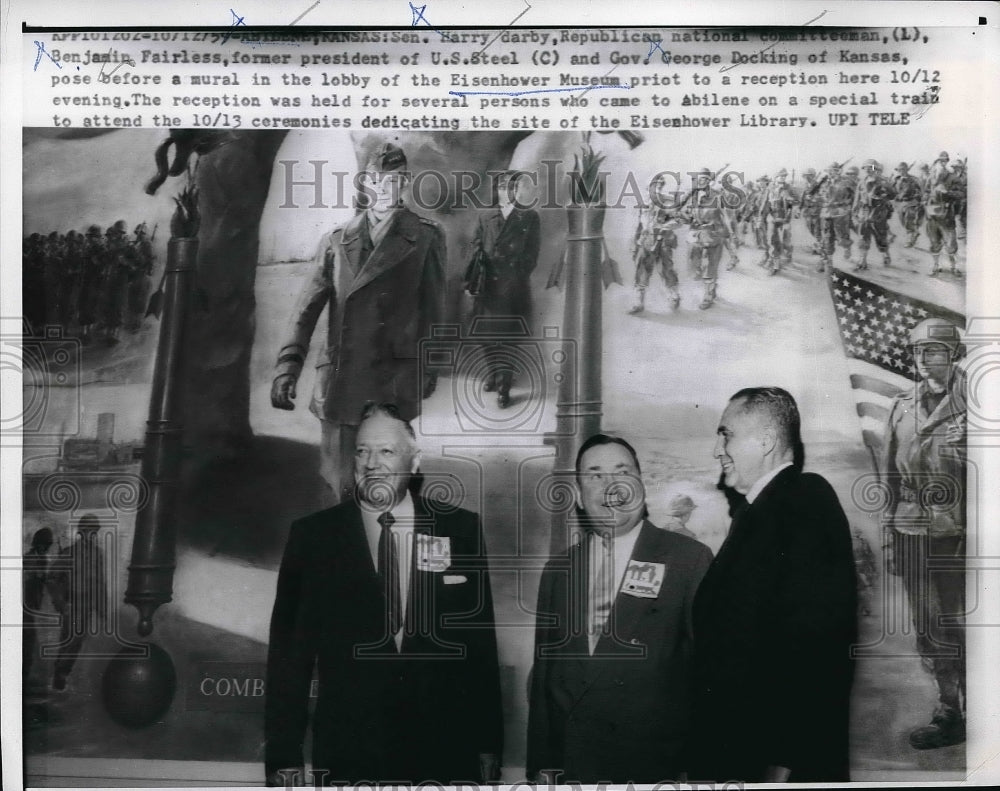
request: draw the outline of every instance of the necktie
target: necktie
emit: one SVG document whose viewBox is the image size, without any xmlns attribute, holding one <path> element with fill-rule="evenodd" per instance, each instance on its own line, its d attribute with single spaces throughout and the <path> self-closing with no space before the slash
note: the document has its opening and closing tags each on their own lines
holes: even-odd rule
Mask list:
<svg viewBox="0 0 1000 791">
<path fill-rule="evenodd" d="M 387 608 L 389 634 L 394 636 L 402 626 L 402 612 L 399 571 L 398 547 L 391 529 L 395 521 L 391 513 L 385 512 L 378 517 L 378 522 L 382 528 L 379 540 L 378 551 L 378 575 L 384 586 Z"/>
<path fill-rule="evenodd" d="M 613 579 L 612 541 L 608 534 L 592 530 L 590 534 L 591 572 L 590 577 L 588 609 L 588 640 L 590 653 L 593 654 L 609 616 L 614 596 Z"/>
</svg>

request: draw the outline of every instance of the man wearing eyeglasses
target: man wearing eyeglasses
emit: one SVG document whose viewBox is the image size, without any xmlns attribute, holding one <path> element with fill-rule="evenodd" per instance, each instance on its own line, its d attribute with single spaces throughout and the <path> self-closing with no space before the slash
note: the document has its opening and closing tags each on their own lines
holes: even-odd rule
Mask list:
<svg viewBox="0 0 1000 791">
<path fill-rule="evenodd" d="M 394 402 L 406 421 L 419 415 L 421 400 L 430 396 L 437 385 L 434 374 L 419 367 L 419 343 L 443 317 L 444 295 L 445 236 L 439 225 L 410 211 L 403 202 L 409 182 L 405 152 L 394 144 L 384 143 L 370 157 L 358 179 L 360 212 L 351 220 L 323 237 L 293 313 L 287 339 L 280 349 L 271 394 L 272 405 L 277 409 L 293 410 L 297 384 L 319 316 L 329 306 L 327 341 L 317 363 L 317 375 L 310 410 L 322 421 L 321 473 L 338 501 L 349 493 L 358 415 L 367 400 Z"/>
<path fill-rule="evenodd" d="M 530 781 L 596 783 L 656 783 L 677 778 L 682 768 L 681 748 L 688 734 L 693 652 L 691 614 L 696 589 L 713 555 L 701 542 L 657 527 L 647 520 L 645 493 L 635 449 L 623 439 L 598 433 L 582 444 L 576 460 L 576 499 L 582 536 L 564 555 L 552 557 L 543 571 L 538 596 L 536 636 L 529 709 L 527 772 Z"/>
<path fill-rule="evenodd" d="M 880 475 L 892 496 L 883 522 L 885 559 L 889 572 L 902 578 L 916 632 L 917 647 L 925 668 L 933 673 L 939 698 L 930 723 L 915 729 L 909 735 L 910 746 L 924 751 L 965 742 L 965 522 L 967 456 L 966 451 L 966 377 L 956 364 L 961 350 L 960 330 L 942 318 L 929 318 L 915 325 L 910 336 L 915 367 L 919 378 L 912 390 L 896 397 L 888 416 Z"/>
</svg>

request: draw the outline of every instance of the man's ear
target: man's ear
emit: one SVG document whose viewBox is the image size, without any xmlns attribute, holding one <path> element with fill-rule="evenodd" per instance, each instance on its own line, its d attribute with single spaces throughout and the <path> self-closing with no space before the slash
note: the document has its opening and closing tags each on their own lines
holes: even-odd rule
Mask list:
<svg viewBox="0 0 1000 791">
<path fill-rule="evenodd" d="M 768 425 L 761 427 L 760 440 L 764 456 L 770 455 L 775 451 L 777 444 L 777 432 L 774 426 Z"/>
<path fill-rule="evenodd" d="M 417 473 L 419 469 L 420 465 L 421 456 L 421 452 L 418 448 L 414 453 L 413 457 L 411 461 L 411 467 L 410 471 L 411 475 Z"/>
<path fill-rule="evenodd" d="M 572 486 L 574 494 L 574 502 L 577 508 L 581 510 L 584 510 L 582 498 L 582 492 L 578 480 L 574 477 Z"/>
</svg>

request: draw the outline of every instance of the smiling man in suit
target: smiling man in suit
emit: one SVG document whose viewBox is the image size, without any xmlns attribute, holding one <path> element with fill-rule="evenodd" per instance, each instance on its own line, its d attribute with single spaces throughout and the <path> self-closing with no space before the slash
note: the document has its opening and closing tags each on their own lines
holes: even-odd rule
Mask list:
<svg viewBox="0 0 1000 791">
<path fill-rule="evenodd" d="M 315 328 L 323 309 L 329 306 L 327 341 L 317 364 L 317 377 L 310 409 L 322 422 L 321 473 L 338 500 L 348 495 L 357 428 L 357 416 L 367 399 L 396 403 L 405 421 L 418 416 L 422 399 L 430 396 L 437 385 L 434 373 L 419 368 L 419 343 L 443 317 L 445 241 L 441 226 L 410 211 L 403 203 L 409 182 L 405 152 L 388 142 L 374 152 L 358 179 L 364 211 L 323 237 L 292 316 L 288 337 L 280 349 L 271 394 L 272 405 L 278 409 L 293 410 L 297 385 Z"/>
<path fill-rule="evenodd" d="M 659 529 L 646 519 L 645 494 L 636 452 L 626 440 L 598 433 L 581 445 L 576 462 L 577 514 L 583 526 L 582 539 L 563 556 L 552 557 L 543 571 L 538 596 L 536 638 L 530 697 L 527 770 L 530 781 L 652 783 L 678 778 L 681 761 L 680 751 L 689 726 L 693 652 L 691 614 L 696 589 L 713 556 L 703 544 L 680 534 Z"/>
<path fill-rule="evenodd" d="M 311 684 L 315 670 L 318 696 L 312 720 L 312 763 L 316 785 L 434 781 L 444 783 L 499 781 L 503 730 L 494 617 L 485 546 L 477 514 L 411 493 L 420 458 L 412 429 L 392 404 L 368 405 L 361 415 L 354 468 L 356 498 L 293 523 L 279 573 L 268 651 L 265 760 L 268 785 L 283 785 L 290 773 L 301 772 Z"/>
<path fill-rule="evenodd" d="M 696 724 L 688 754 L 689 777 L 693 780 L 760 782 L 835 782 L 848 780 L 848 716 L 853 667 L 850 649 L 856 638 L 856 577 L 849 524 L 832 487 L 818 474 L 801 472 L 804 459 L 798 408 L 791 395 L 778 387 L 739 390 L 731 399 L 720 420 L 714 454 L 721 464 L 725 485 L 746 498 L 738 499 L 730 531 L 698 590 L 694 611 L 696 658 Z"/>
</svg>

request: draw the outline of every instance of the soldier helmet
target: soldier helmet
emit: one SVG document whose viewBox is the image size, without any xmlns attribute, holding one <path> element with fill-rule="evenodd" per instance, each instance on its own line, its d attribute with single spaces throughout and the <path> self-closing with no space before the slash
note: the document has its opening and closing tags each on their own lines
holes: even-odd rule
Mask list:
<svg viewBox="0 0 1000 791">
<path fill-rule="evenodd" d="M 833 162 L 827 167 L 828 171 L 841 171 L 842 167 L 841 163 Z"/>
<path fill-rule="evenodd" d="M 87 233 L 87 237 L 98 237 L 101 235 L 101 231 L 100 226 L 94 224 L 89 227 Z"/>
<path fill-rule="evenodd" d="M 59 237 L 59 232 L 57 231 L 53 231 L 48 234 L 47 238 L 50 240 L 57 240 Z"/>
<path fill-rule="evenodd" d="M 787 169 L 783 168 L 781 168 L 776 174 L 776 178 L 781 177 L 787 177 L 788 173 Z"/>
<path fill-rule="evenodd" d="M 851 166 L 845 171 L 847 175 L 854 176 L 859 175 L 859 168 L 856 166 Z"/>
<path fill-rule="evenodd" d="M 378 147 L 370 156 L 366 165 L 366 170 L 384 173 L 400 170 L 405 170 L 407 166 L 407 158 L 402 148 L 387 142 Z"/>
<path fill-rule="evenodd" d="M 764 184 L 770 183 L 771 179 L 769 175 L 765 174 L 761 176 L 760 176 L 758 180 L 760 182 Z"/>
<path fill-rule="evenodd" d="M 805 177 L 816 176 L 817 174 L 816 170 L 810 167 L 803 171 L 803 176 Z"/>
<path fill-rule="evenodd" d="M 146 222 L 142 222 L 134 228 L 134 233 L 137 235 L 145 235 L 147 228 Z"/>
<path fill-rule="evenodd" d="M 689 496 L 682 494 L 678 494 L 671 499 L 667 508 L 667 513 L 673 515 L 681 515 L 693 511 L 697 506 Z"/>
<path fill-rule="evenodd" d="M 957 160 L 950 166 L 955 170 L 965 170 L 965 162 L 962 160 Z"/>
<path fill-rule="evenodd" d="M 911 329 L 909 338 L 911 346 L 916 346 L 931 343 L 937 343 L 945 345 L 954 352 L 958 352 L 961 344 L 961 331 L 957 326 L 944 318 L 932 317 L 919 322 Z"/>
<path fill-rule="evenodd" d="M 705 167 L 701 167 L 694 175 L 696 179 L 701 177 L 706 176 L 711 179 L 715 174 L 709 169 Z"/>
<path fill-rule="evenodd" d="M 935 162 L 940 161 L 949 162 L 950 158 L 947 152 L 943 151 L 939 153 L 939 154 Z"/>
<path fill-rule="evenodd" d="M 898 172 L 908 172 L 910 166 L 905 162 L 901 162 L 897 165 L 896 170 Z"/>
</svg>

